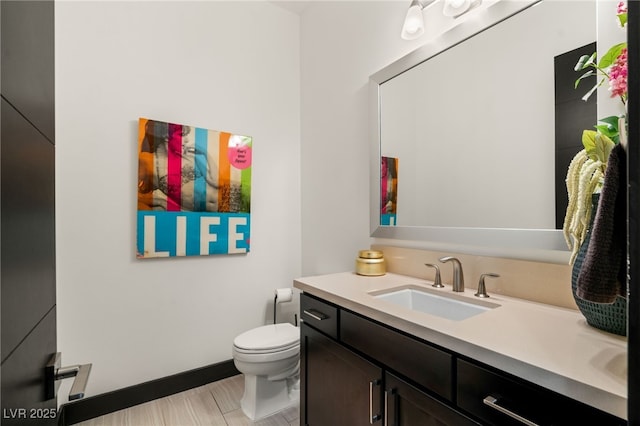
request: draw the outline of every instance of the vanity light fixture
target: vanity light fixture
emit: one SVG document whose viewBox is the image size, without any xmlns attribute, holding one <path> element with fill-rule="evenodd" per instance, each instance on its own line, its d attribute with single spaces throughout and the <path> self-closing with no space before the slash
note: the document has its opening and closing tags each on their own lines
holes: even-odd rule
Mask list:
<svg viewBox="0 0 640 426">
<path fill-rule="evenodd" d="M 412 40 L 421 36 L 424 32 L 424 18 L 422 13 L 424 9 L 440 0 L 412 0 L 409 8 L 407 12 L 402 30 L 401 37 L 406 40 Z M 443 4 L 443 15 L 456 18 L 481 4 L 483 0 L 442 0 Z"/>
<path fill-rule="evenodd" d="M 434 4 L 437 0 L 412 0 L 409 8 L 407 12 L 401 34 L 401 37 L 406 40 L 412 40 L 421 36 L 424 32 L 424 20 L 422 12 L 427 6 Z"/>
<path fill-rule="evenodd" d="M 444 0 L 443 15 L 448 16 L 454 17 L 458 17 L 481 4 L 482 0 Z"/>
</svg>

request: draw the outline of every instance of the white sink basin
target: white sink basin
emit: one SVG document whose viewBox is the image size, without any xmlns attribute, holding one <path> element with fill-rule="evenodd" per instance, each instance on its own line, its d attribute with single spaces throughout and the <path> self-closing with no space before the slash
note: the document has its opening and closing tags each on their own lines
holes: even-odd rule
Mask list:
<svg viewBox="0 0 640 426">
<path fill-rule="evenodd" d="M 500 306 L 500 305 L 483 300 L 472 300 L 466 297 L 455 294 L 451 294 L 451 290 L 439 289 L 441 290 L 433 290 L 418 286 L 407 285 L 387 290 L 377 291 L 369 293 L 375 298 L 415 311 L 423 312 L 429 314 L 456 321 L 463 320 L 482 313 Z"/>
</svg>

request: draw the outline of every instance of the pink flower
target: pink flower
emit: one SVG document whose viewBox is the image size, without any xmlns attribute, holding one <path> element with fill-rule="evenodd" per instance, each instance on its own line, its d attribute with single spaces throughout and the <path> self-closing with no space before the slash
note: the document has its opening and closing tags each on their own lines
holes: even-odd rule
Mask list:
<svg viewBox="0 0 640 426">
<path fill-rule="evenodd" d="M 619 25 L 623 28 L 626 26 L 627 20 L 627 6 L 625 2 L 624 1 L 620 1 L 617 6 L 617 16 Z"/>
<path fill-rule="evenodd" d="M 627 95 L 627 48 L 624 48 L 620 53 L 613 65 L 611 67 L 609 73 L 609 78 L 611 97 L 614 97 L 618 96 L 622 98 L 623 103 Z"/>
<path fill-rule="evenodd" d="M 624 1 L 620 1 L 617 6 L 617 14 L 619 15 L 625 13 L 627 13 L 627 6 L 625 2 Z"/>
</svg>

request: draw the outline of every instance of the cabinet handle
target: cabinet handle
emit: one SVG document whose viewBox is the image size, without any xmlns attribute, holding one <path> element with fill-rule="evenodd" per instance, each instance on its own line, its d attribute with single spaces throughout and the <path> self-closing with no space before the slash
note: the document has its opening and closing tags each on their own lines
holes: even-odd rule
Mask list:
<svg viewBox="0 0 640 426">
<path fill-rule="evenodd" d="M 318 321 L 321 321 L 327 319 L 328 317 L 327 315 L 315 310 L 311 309 L 307 310 L 304 310 L 303 313 L 314 319 Z"/>
<path fill-rule="evenodd" d="M 498 404 L 498 400 L 493 396 L 489 395 L 489 396 L 485 397 L 483 401 L 484 404 L 502 413 L 507 415 L 512 418 L 517 420 L 522 423 L 528 426 L 538 426 L 537 424 L 509 410 L 503 407 Z"/>
<path fill-rule="evenodd" d="M 397 413 L 396 415 L 397 399 L 397 388 L 393 388 L 389 390 L 385 390 L 384 395 L 384 426 L 394 426 L 398 424 Z M 391 417 L 391 420 L 388 418 Z"/>
<path fill-rule="evenodd" d="M 375 379 L 369 382 L 369 412 L 370 424 L 374 424 L 376 422 L 381 419 L 381 415 L 378 413 L 374 415 L 373 412 L 373 387 L 381 384 L 381 380 Z"/>
<path fill-rule="evenodd" d="M 384 421 L 383 426 L 388 426 L 388 392 L 389 391 L 385 390 L 384 395 Z"/>
</svg>

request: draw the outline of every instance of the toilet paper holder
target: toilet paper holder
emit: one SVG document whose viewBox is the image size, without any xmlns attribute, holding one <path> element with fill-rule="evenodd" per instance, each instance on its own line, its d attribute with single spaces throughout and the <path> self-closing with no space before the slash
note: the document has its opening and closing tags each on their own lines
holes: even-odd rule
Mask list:
<svg viewBox="0 0 640 426">
<path fill-rule="evenodd" d="M 276 324 L 276 318 L 277 304 L 279 303 L 288 302 L 292 300 L 293 292 L 291 288 L 280 288 L 275 290 L 274 304 L 273 317 L 273 324 Z"/>
</svg>

